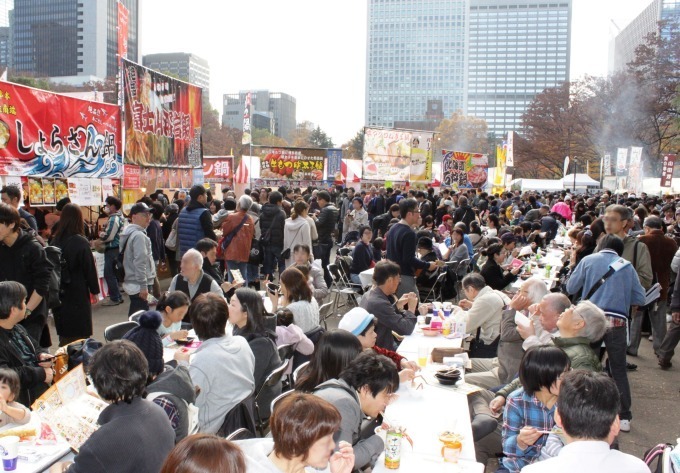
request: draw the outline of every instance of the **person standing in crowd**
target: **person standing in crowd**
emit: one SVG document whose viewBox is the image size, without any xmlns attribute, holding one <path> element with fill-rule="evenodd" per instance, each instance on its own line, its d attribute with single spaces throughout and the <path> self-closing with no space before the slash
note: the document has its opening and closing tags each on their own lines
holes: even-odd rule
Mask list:
<svg viewBox="0 0 680 473">
<path fill-rule="evenodd" d="M 104 212 L 109 215 L 105 230 L 98 235 L 105 244 L 105 253 L 104 278 L 106 282 L 108 290 L 109 298 L 102 303 L 103 306 L 115 306 L 123 303 L 123 299 L 119 288 L 119 284 L 116 274 L 120 244 L 120 236 L 124 228 L 126 223 L 121 210 L 122 206 L 122 202 L 116 196 L 108 196 L 105 201 Z"/>
<path fill-rule="evenodd" d="M 352 209 L 345 215 L 343 227 L 343 243 L 345 240 L 347 235 L 351 232 L 358 233 L 360 227 L 368 225 L 368 213 L 364 209 L 362 199 L 358 197 L 352 199 Z"/>
<path fill-rule="evenodd" d="M 34 236 L 20 228 L 20 215 L 16 208 L 0 202 L 0 262 L 0 281 L 17 281 L 24 286 L 29 296 L 26 306 L 26 316 L 21 323 L 31 337 L 36 340 L 41 341 L 43 346 L 50 346 L 48 335 L 45 340 L 41 340 L 44 331 L 49 335 L 47 328 L 47 300 L 52 263 L 48 260 L 44 249 Z"/>
<path fill-rule="evenodd" d="M 277 191 L 269 193 L 269 202 L 262 206 L 259 224 L 262 236 L 262 240 L 264 247 L 264 256 L 262 273 L 265 280 L 270 280 L 274 273 L 276 263 L 278 266 L 279 276 L 285 269 L 285 262 L 281 256 L 283 250 L 284 236 L 284 228 L 286 219 L 286 215 L 282 207 L 283 195 Z M 265 191 L 260 196 L 266 195 Z"/>
<path fill-rule="evenodd" d="M 671 272 L 669 263 L 678 249 L 677 243 L 671 238 L 664 235 L 662 219 L 656 216 L 646 217 L 643 224 L 644 234 L 638 238 L 647 248 L 650 255 L 652 272 L 661 286 L 660 298 L 651 307 L 644 311 L 637 311 L 632 321 L 630 329 L 630 343 L 627 353 L 635 357 L 640 343 L 643 319 L 645 312 L 649 314 L 651 324 L 653 340 L 653 350 L 656 355 L 666 334 L 666 319 L 668 292 Z"/>
<path fill-rule="evenodd" d="M 664 338 L 661 343 L 657 353 L 658 363 L 661 369 L 668 369 L 672 367 L 671 360 L 675 352 L 676 347 L 680 341 L 680 277 L 676 277 L 676 279 L 673 290 L 670 308 L 672 316 L 672 320 Z"/>
<path fill-rule="evenodd" d="M 149 310 L 148 297 L 149 291 L 153 284 L 156 274 L 151 247 L 151 242 L 146 233 L 151 217 L 149 206 L 143 203 L 137 203 L 132 206 L 130 213 L 131 224 L 127 226 L 121 235 L 120 241 L 125 276 L 123 287 L 130 298 L 130 304 L 128 316 L 140 310 Z"/>
<path fill-rule="evenodd" d="M 469 229 L 470 224 L 475 218 L 475 213 L 473 209 L 468 205 L 468 200 L 465 196 L 461 196 L 458 200 L 458 208 L 454 211 L 453 218 L 454 223 L 460 222 L 464 222 Z"/>
<path fill-rule="evenodd" d="M 290 254 L 285 260 L 285 266 L 289 267 L 292 263 L 294 259 L 293 254 L 294 248 L 299 245 L 308 245 L 311 249 L 312 243 L 309 224 L 306 219 L 309 207 L 307 203 L 302 200 L 298 200 L 293 204 L 293 208 L 291 212 L 291 216 L 285 221 L 284 231 L 283 252 L 289 250 Z"/>
<path fill-rule="evenodd" d="M 234 278 L 231 271 L 235 270 L 239 270 L 245 282 L 249 280 L 248 271 L 248 263 L 252 241 L 255 233 L 254 220 L 248 213 L 253 203 L 251 197 L 244 195 L 239 198 L 237 212 L 229 215 L 223 224 L 222 229 L 223 239 L 226 240 L 220 244 L 227 245 L 224 249 L 224 257 L 228 271 L 228 278 L 229 282 L 233 282 Z"/>
<path fill-rule="evenodd" d="M 14 185 L 8 185 L 0 189 L 0 197 L 3 203 L 11 206 L 17 210 L 21 218 L 25 220 L 33 231 L 38 232 L 38 228 L 36 219 L 33 215 L 23 208 L 21 201 L 21 189 Z"/>
<path fill-rule="evenodd" d="M 151 472 L 159 471 L 166 457 L 175 445 L 175 434 L 168 418 L 162 408 L 144 398 L 149 372 L 148 362 L 140 349 L 128 340 L 118 340 L 105 345 L 94 354 L 89 366 L 89 375 L 96 390 L 101 398 L 110 404 L 101 412 L 97 421 L 100 427 L 84 443 L 75 457 L 73 463 L 58 463 L 51 468 L 50 472 L 91 473 L 113 471 L 124 473 Z"/>
<path fill-rule="evenodd" d="M 173 203 L 165 207 L 165 221 L 162 226 L 164 243 L 167 241 L 173 228 L 178 228 L 175 224 L 179 214 L 179 208 L 177 204 Z M 178 273 L 177 254 L 176 256 L 177 249 L 174 250 L 167 247 L 165 247 L 166 260 L 170 271 L 170 275 L 174 277 Z"/>
<path fill-rule="evenodd" d="M 375 217 L 384 213 L 386 208 L 385 189 L 381 187 L 377 194 L 375 194 L 376 189 L 373 186 L 371 189 L 372 196 L 366 204 L 366 206 L 370 222 L 372 222 Z"/>
<path fill-rule="evenodd" d="M 224 298 L 213 294 L 202 294 L 192 303 L 188 312 L 192 325 L 202 344 L 192 355 L 189 351 L 175 351 L 175 359 L 184 365 L 188 365 L 192 382 L 201 389 L 195 402 L 199 410 L 199 432 L 224 435 L 223 427 L 228 413 L 253 393 L 255 385 L 254 380 L 255 357 L 248 343 L 243 337 L 235 336 L 226 331 L 229 309 Z"/>
<path fill-rule="evenodd" d="M 374 269 L 373 279 L 375 286 L 361 298 L 360 306 L 368 312 L 376 317 L 377 321 L 376 331 L 377 335 L 376 346 L 393 351 L 395 350 L 395 342 L 392 333 L 393 331 L 399 335 L 409 335 L 413 332 L 417 319 L 415 313 L 418 302 L 418 296 L 414 292 L 406 293 L 394 303 L 394 296 L 400 281 L 400 268 L 398 264 L 388 260 L 384 260 L 377 263 Z"/>
<path fill-rule="evenodd" d="M 339 214 L 338 210 L 331 202 L 330 194 L 326 191 L 322 191 L 317 194 L 317 200 L 321 209 L 320 213 L 314 217 L 318 234 L 319 254 L 314 257 L 321 259 L 322 266 L 324 271 L 324 276 L 327 286 L 331 286 L 332 278 L 328 270 L 328 266 L 330 262 L 330 255 L 333 244 L 333 240 L 332 236 Z"/>
<path fill-rule="evenodd" d="M 183 256 L 185 252 L 194 247 L 199 240 L 206 237 L 217 240 L 213 227 L 211 215 L 206 205 L 207 201 L 207 193 L 205 188 L 201 185 L 194 185 L 190 190 L 189 194 L 191 199 L 187 206 L 180 211 L 178 225 L 179 257 Z"/>
<path fill-rule="evenodd" d="M 53 309 L 55 325 L 59 339 L 59 345 L 63 346 L 74 341 L 92 336 L 93 332 L 90 295 L 100 293 L 96 268 L 89 243 L 85 237 L 83 216 L 80 207 L 75 204 L 67 204 L 62 210 L 60 224 L 54 236 L 53 244 L 62 250 L 62 257 L 66 262 L 66 267 L 62 266 L 61 277 L 62 306 Z"/>
<path fill-rule="evenodd" d="M 645 292 L 631 263 L 622 257 L 625 243 L 615 234 L 607 234 L 599 244 L 600 251 L 584 258 L 575 269 L 567 283 L 566 289 L 569 294 L 580 294 L 582 300 L 589 300 L 603 310 L 608 319 L 609 327 L 603 339 L 607 351 L 611 375 L 615 379 L 621 398 L 621 408 L 620 415 L 622 431 L 629 432 L 632 416 L 631 407 L 632 403 L 626 365 L 627 333 L 627 319 L 632 306 L 644 305 L 645 299 Z M 618 221 L 618 212 L 607 211 L 605 218 L 610 217 L 615 213 Z"/>
<path fill-rule="evenodd" d="M 165 241 L 163 237 L 161 222 L 160 220 L 163 215 L 163 206 L 158 202 L 154 202 L 151 206 L 151 213 L 152 217 L 147 228 L 147 234 L 152 244 L 152 255 L 156 269 L 158 270 L 159 266 L 164 266 L 166 257 L 165 250 Z M 156 298 L 160 297 L 160 285 L 158 277 L 154 277 L 153 293 Z"/>
<path fill-rule="evenodd" d="M 399 204 L 401 220 L 390 229 L 387 239 L 387 259 L 393 261 L 400 267 L 401 280 L 396 290 L 398 298 L 407 293 L 415 293 L 417 298 L 418 291 L 415 278 L 415 269 L 425 269 L 433 272 L 437 266 L 436 262 L 425 262 L 416 257 L 417 245 L 417 236 L 413 229 L 418 223 L 420 216 L 418 209 L 418 203 L 413 199 L 402 199 Z"/>
<path fill-rule="evenodd" d="M 418 203 L 420 215 L 421 215 L 421 219 L 425 219 L 426 217 L 431 216 L 434 218 L 432 207 L 432 203 L 426 198 L 426 194 L 422 191 L 417 191 L 416 198 Z"/>
</svg>

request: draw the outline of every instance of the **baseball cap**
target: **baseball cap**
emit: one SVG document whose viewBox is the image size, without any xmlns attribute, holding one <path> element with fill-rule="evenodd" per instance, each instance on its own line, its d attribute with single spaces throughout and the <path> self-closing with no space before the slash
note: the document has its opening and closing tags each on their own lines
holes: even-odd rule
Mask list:
<svg viewBox="0 0 680 473">
<path fill-rule="evenodd" d="M 338 325 L 339 329 L 345 330 L 350 332 L 356 336 L 359 336 L 374 319 L 374 316 L 361 307 L 355 307 L 346 313 L 342 318 Z"/>
<path fill-rule="evenodd" d="M 144 203 L 140 202 L 135 204 L 131 207 L 129 214 L 131 216 L 136 214 L 145 212 L 146 213 L 150 213 L 151 209 Z"/>
</svg>

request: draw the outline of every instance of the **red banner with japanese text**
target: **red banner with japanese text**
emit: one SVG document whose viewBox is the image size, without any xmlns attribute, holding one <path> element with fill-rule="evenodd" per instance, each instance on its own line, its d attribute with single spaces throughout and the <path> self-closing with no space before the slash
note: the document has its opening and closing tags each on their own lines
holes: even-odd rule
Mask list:
<svg viewBox="0 0 680 473">
<path fill-rule="evenodd" d="M 120 177 L 122 172 L 121 143 L 119 129 L 119 108 L 115 105 L 77 99 L 7 82 L 0 81 L 0 175 L 56 177 Z"/>
<path fill-rule="evenodd" d="M 326 154 L 326 149 L 304 148 L 261 148 L 257 147 L 255 152 L 260 158 L 260 179 L 269 179 L 306 180 L 320 181 L 324 179 L 324 161 Z"/>
<path fill-rule="evenodd" d="M 676 155 L 674 154 L 663 155 L 662 169 L 662 173 L 660 187 L 672 187 L 672 182 L 674 167 L 676 159 Z"/>
<path fill-rule="evenodd" d="M 234 160 L 233 156 L 204 156 L 203 161 L 203 168 L 204 182 L 209 183 L 220 183 L 231 188 L 233 187 L 234 167 Z"/>
<path fill-rule="evenodd" d="M 121 59 L 126 59 L 128 50 L 128 35 L 129 13 L 127 9 L 122 2 L 118 1 L 118 9 L 117 13 L 118 21 L 118 54 Z"/>
<path fill-rule="evenodd" d="M 202 124 L 202 92 L 201 88 L 169 77 L 127 60 L 123 60 L 124 106 L 125 120 L 124 127 L 126 139 L 124 153 L 125 163 L 146 166 L 163 166 L 198 167 L 202 166 L 201 130 Z"/>
</svg>

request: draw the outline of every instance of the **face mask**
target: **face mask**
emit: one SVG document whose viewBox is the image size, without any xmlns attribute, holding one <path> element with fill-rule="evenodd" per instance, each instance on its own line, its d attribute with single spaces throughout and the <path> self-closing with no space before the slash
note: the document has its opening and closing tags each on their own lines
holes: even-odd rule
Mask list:
<svg viewBox="0 0 680 473">
<path fill-rule="evenodd" d="M 103 213 L 109 214 L 110 212 L 110 208 L 107 206 L 105 206 L 103 210 L 105 212 Z"/>
</svg>

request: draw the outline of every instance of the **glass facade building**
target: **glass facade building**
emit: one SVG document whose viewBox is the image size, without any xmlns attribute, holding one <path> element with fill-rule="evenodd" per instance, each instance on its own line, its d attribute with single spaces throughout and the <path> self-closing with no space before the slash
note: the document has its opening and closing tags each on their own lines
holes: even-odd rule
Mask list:
<svg viewBox="0 0 680 473">
<path fill-rule="evenodd" d="M 143 65 L 147 67 L 163 73 L 168 73 L 182 80 L 200 87 L 204 89 L 204 93 L 208 92 L 210 84 L 210 71 L 208 61 L 190 53 L 160 53 L 158 54 L 151 54 L 143 56 Z"/>
<path fill-rule="evenodd" d="M 457 110 L 465 110 L 466 70 L 468 0 L 368 0 L 366 91 L 365 124 L 373 126 L 392 127 L 395 122 L 423 120 L 426 114 L 429 100 L 441 100 L 444 117 L 450 116 Z"/>
<path fill-rule="evenodd" d="M 251 116 L 262 115 L 258 120 L 253 119 L 253 127 L 264 126 L 268 126 L 265 117 L 270 117 L 269 130 L 276 136 L 289 140 L 293 137 L 296 130 L 296 99 L 288 94 L 277 92 L 270 92 L 266 90 L 252 91 L 251 99 L 252 101 Z M 248 91 L 241 91 L 237 93 L 223 95 L 223 112 L 222 121 L 223 125 L 242 130 L 243 126 L 243 114 Z"/>
<path fill-rule="evenodd" d="M 569 69 L 572 1 L 568 0 L 555 2 L 527 0 L 470 0 L 469 53 L 467 106 L 467 115 L 485 119 L 489 130 L 499 137 L 507 132 L 520 129 L 522 115 L 538 93 L 569 80 Z"/>
</svg>

